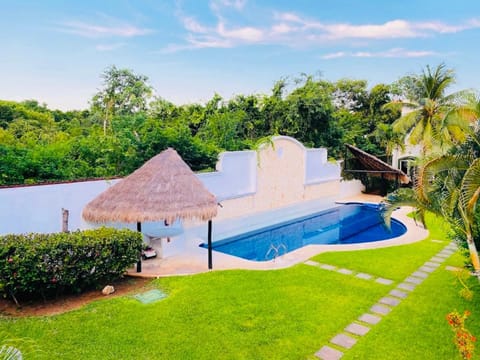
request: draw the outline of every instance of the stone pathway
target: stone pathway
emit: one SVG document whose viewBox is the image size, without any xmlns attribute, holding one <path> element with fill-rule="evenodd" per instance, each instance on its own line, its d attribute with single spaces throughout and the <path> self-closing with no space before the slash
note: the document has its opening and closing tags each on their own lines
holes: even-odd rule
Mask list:
<svg viewBox="0 0 480 360">
<path fill-rule="evenodd" d="M 315 356 L 320 359 L 327 360 L 336 360 L 341 359 L 345 351 L 351 348 L 355 345 L 359 338 L 366 335 L 373 326 L 380 322 L 382 318 L 388 315 L 392 309 L 400 304 L 402 300 L 420 284 L 450 256 L 457 250 L 456 244 L 450 243 L 442 250 L 409 276 L 387 295 L 378 300 L 370 309 L 370 312 L 364 313 L 356 320 L 347 326 L 343 331 L 332 338 L 329 343 L 316 352 Z M 318 266 L 324 269 L 326 264 L 320 264 L 313 261 L 307 261 L 306 264 L 314 266 Z M 338 268 L 328 264 L 328 270 L 340 272 Z M 364 279 L 358 275 L 363 273 L 359 273 L 355 276 Z M 349 270 L 351 275 L 355 272 Z M 390 280 L 390 284 L 394 282 Z"/>
<path fill-rule="evenodd" d="M 310 260 L 306 260 L 304 264 L 320 268 L 326 270 L 330 271 L 334 271 L 346 275 L 353 275 L 357 278 L 365 280 L 373 280 L 380 284 L 387 285 L 391 285 L 395 281 L 380 277 L 376 277 L 376 276 L 361 272 L 356 272 L 356 271 L 344 268 L 340 268 L 336 266 L 327 264 L 320 263 Z"/>
</svg>

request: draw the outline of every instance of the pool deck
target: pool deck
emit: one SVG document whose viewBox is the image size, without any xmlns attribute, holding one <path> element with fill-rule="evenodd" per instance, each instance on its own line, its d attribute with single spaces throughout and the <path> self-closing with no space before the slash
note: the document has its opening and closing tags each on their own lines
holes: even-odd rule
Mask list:
<svg viewBox="0 0 480 360">
<path fill-rule="evenodd" d="M 269 270 L 286 268 L 305 261 L 319 253 L 331 251 L 347 251 L 379 248 L 407 244 L 419 241 L 428 236 L 428 231 L 419 224 L 418 225 L 410 218 L 406 216 L 413 209 L 409 207 L 399 209 L 394 212 L 392 217 L 402 222 L 407 228 L 407 232 L 403 235 L 393 239 L 376 242 L 338 245 L 309 245 L 288 253 L 273 260 L 261 262 L 247 260 L 219 252 L 213 251 L 213 270 L 245 269 L 252 270 Z M 180 252 L 158 258 L 142 261 L 142 271 L 138 274 L 134 268 L 128 270 L 128 275 L 133 276 L 154 278 L 167 276 L 196 274 L 210 271 L 207 265 L 207 249 L 198 246 L 205 241 L 200 237 L 195 237 L 189 241 L 184 240 Z M 378 203 L 383 199 L 379 196 L 363 194 L 354 197 L 338 200 L 337 203 L 348 202 L 355 202 Z M 176 238 L 170 241 L 175 242 Z"/>
</svg>

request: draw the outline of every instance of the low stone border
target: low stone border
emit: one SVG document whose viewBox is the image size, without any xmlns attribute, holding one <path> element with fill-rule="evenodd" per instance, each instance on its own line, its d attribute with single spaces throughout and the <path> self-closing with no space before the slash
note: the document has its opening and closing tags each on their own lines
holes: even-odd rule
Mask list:
<svg viewBox="0 0 480 360">
<path fill-rule="evenodd" d="M 348 325 L 343 331 L 332 338 L 329 343 L 315 353 L 316 357 L 323 360 L 336 360 L 341 359 L 345 351 L 353 347 L 356 343 L 359 337 L 365 336 L 373 326 L 380 322 L 382 318 L 388 315 L 394 307 L 398 306 L 402 300 L 408 297 L 409 292 L 414 291 L 415 287 L 420 284 L 450 256 L 456 251 L 457 247 L 452 242 L 442 250 L 409 276 L 387 295 L 382 298 L 370 308 L 370 312 L 365 313 L 356 320 Z M 323 268 L 322 264 L 312 261 L 307 261 L 306 264 Z M 335 266 L 335 269 L 326 269 L 328 270 L 340 272 Z M 335 345 L 337 348 L 330 346 Z"/>
</svg>

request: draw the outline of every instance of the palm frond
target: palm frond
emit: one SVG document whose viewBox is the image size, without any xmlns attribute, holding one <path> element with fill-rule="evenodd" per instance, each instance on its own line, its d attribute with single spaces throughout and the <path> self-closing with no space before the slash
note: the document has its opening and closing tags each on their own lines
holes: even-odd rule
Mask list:
<svg viewBox="0 0 480 360">
<path fill-rule="evenodd" d="M 417 109 L 413 111 L 408 113 L 404 115 L 398 119 L 393 123 L 393 130 L 394 132 L 402 134 L 406 136 L 416 124 L 417 122 L 419 113 Z"/>
<path fill-rule="evenodd" d="M 442 97 L 441 101 L 442 101 L 443 104 L 448 104 L 458 106 L 462 106 L 462 105 L 470 102 L 472 97 L 472 94 L 475 98 L 475 94 L 469 89 L 465 89 L 467 90 L 461 90 Z"/>
<path fill-rule="evenodd" d="M 427 65 L 426 70 L 423 71 L 423 75 L 420 79 L 425 93 L 425 97 L 433 100 L 442 98 L 445 92 L 446 88 L 455 82 L 454 72 L 450 69 L 446 69 L 446 65 L 443 63 L 436 67 L 434 71 Z"/>
<path fill-rule="evenodd" d="M 480 158 L 476 158 L 473 162 L 468 169 L 465 174 L 461 186 L 461 194 L 460 199 L 462 207 L 466 210 L 469 215 L 473 215 L 475 208 L 480 196 Z"/>
<path fill-rule="evenodd" d="M 408 138 L 409 143 L 413 145 L 421 144 L 423 140 L 423 135 L 425 131 L 425 125 L 424 121 L 418 121 L 413 128 L 412 128 Z"/>
<path fill-rule="evenodd" d="M 419 201 L 414 190 L 406 188 L 402 188 L 388 195 L 384 203 L 384 209 L 382 215 L 387 226 L 390 226 L 391 222 L 391 216 L 394 210 L 402 206 L 409 206 L 415 208 L 421 212 L 424 212 L 425 208 L 423 204 Z"/>
<path fill-rule="evenodd" d="M 417 196 L 424 202 L 430 202 L 429 195 L 432 189 L 432 183 L 435 177 L 444 172 L 449 171 L 458 164 L 458 160 L 455 156 L 447 155 L 443 155 L 445 156 L 436 157 L 428 161 L 419 168 L 417 176 L 416 191 Z"/>
</svg>

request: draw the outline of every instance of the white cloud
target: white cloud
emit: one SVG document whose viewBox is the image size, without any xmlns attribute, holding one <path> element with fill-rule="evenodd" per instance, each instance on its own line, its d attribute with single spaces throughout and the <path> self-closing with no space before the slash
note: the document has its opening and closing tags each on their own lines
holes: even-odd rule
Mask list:
<svg viewBox="0 0 480 360">
<path fill-rule="evenodd" d="M 272 26 L 271 31 L 272 34 L 275 35 L 277 34 L 280 35 L 286 34 L 298 31 L 298 28 L 294 26 L 292 26 L 286 23 L 282 22 L 283 23 L 276 24 Z"/>
<path fill-rule="evenodd" d="M 323 28 L 327 34 L 327 36 L 337 39 L 353 38 L 366 39 L 406 38 L 422 36 L 414 30 L 407 21 L 401 20 L 394 20 L 378 25 L 361 25 L 341 24 L 323 25 Z"/>
<path fill-rule="evenodd" d="M 225 0 L 211 0 L 210 6 L 216 19 L 215 24 L 205 25 L 199 22 L 193 17 L 177 14 L 187 33 L 185 37 L 186 44 L 169 45 L 166 51 L 171 52 L 192 49 L 220 47 L 232 47 L 253 44 L 271 44 L 292 47 L 302 47 L 323 46 L 340 41 L 346 43 L 359 40 L 366 41 L 422 38 L 432 36 L 463 31 L 480 27 L 480 19 L 472 19 L 456 24 L 447 24 L 439 21 L 419 22 L 414 22 L 403 19 L 397 19 L 376 24 L 327 23 L 291 12 L 272 12 L 271 18 L 264 21 L 265 25 L 245 24 L 245 19 L 241 13 L 232 18 L 221 12 L 224 7 L 232 7 L 241 10 L 245 5 L 246 1 Z M 383 54 L 384 57 L 391 56 L 415 57 L 428 56 L 429 54 L 411 52 L 407 53 L 389 53 Z M 368 52 L 364 54 L 358 52 L 357 57 L 370 56 Z"/>
<path fill-rule="evenodd" d="M 321 58 L 324 59 L 332 59 L 341 58 L 347 56 L 347 53 L 341 51 L 341 52 L 330 53 L 322 56 Z"/>
<path fill-rule="evenodd" d="M 342 51 L 323 55 L 321 58 L 327 60 L 340 58 L 345 57 L 370 58 L 415 58 L 433 56 L 439 56 L 440 54 L 434 51 L 424 50 L 409 50 L 401 48 L 394 48 L 384 51 L 374 52 L 368 51 L 346 52 Z"/>
<path fill-rule="evenodd" d="M 440 22 L 420 22 L 416 23 L 400 19 L 389 21 L 382 24 L 373 24 L 357 25 L 345 23 L 327 24 L 315 21 L 311 21 L 298 19 L 292 19 L 292 22 L 299 23 L 300 21 L 306 31 L 308 29 L 320 31 L 316 36 L 334 39 L 377 39 L 410 38 L 431 36 L 437 33 L 441 34 L 458 32 L 474 28 L 480 27 L 480 22 L 471 20 L 459 25 L 450 25 Z"/>
<path fill-rule="evenodd" d="M 274 13 L 274 18 L 277 20 L 289 22 L 294 22 L 303 23 L 303 20 L 297 15 L 293 13 L 285 12 L 283 13 Z"/>
<path fill-rule="evenodd" d="M 181 19 L 183 23 L 186 30 L 196 33 L 204 33 L 208 32 L 208 29 L 204 26 L 200 24 L 192 17 L 182 17 Z"/>
<path fill-rule="evenodd" d="M 285 13 L 274 13 L 274 19 L 279 20 L 285 23 L 293 23 L 301 26 L 302 31 L 309 34 L 310 38 L 321 39 L 375 39 L 404 38 L 423 37 L 433 35 L 436 33 L 442 34 L 449 33 L 454 33 L 475 28 L 480 28 L 480 19 L 471 19 L 456 25 L 450 25 L 439 21 L 433 22 L 412 22 L 401 19 L 392 20 L 379 24 L 366 24 L 332 23 L 326 23 L 301 17 L 296 14 L 287 12 Z"/>
<path fill-rule="evenodd" d="M 220 6 L 234 8 L 237 10 L 242 10 L 246 4 L 248 0 L 212 0 L 211 3 L 212 8 L 218 9 L 219 7 Z"/>
<path fill-rule="evenodd" d="M 239 40 L 248 42 L 253 43 L 261 41 L 264 37 L 264 32 L 260 29 L 252 27 L 241 27 L 233 29 L 228 30 L 223 22 L 219 22 L 217 26 L 217 33 L 224 39 Z"/>
<path fill-rule="evenodd" d="M 146 35 L 153 31 L 149 29 L 136 27 L 136 26 L 124 23 L 120 24 L 111 24 L 101 25 L 79 21 L 69 21 L 61 24 L 60 31 L 66 32 L 85 37 L 93 38 L 112 37 L 122 37 L 127 38 Z"/>
<path fill-rule="evenodd" d="M 190 45 L 194 48 L 225 48 L 232 47 L 232 43 L 225 39 L 221 39 L 217 37 L 213 36 L 209 36 L 197 37 L 189 36 L 187 39 Z"/>
<path fill-rule="evenodd" d="M 95 46 L 96 50 L 103 52 L 111 51 L 116 50 L 126 45 L 125 43 L 115 43 L 113 44 L 98 44 Z"/>
</svg>

